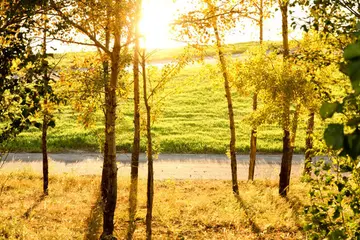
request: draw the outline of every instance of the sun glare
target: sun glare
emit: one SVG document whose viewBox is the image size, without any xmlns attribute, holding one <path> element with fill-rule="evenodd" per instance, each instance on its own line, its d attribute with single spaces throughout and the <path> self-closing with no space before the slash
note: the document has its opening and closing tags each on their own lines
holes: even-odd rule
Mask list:
<svg viewBox="0 0 360 240">
<path fill-rule="evenodd" d="M 170 0 L 143 0 L 143 15 L 142 20 L 140 25 L 140 29 L 142 33 L 145 37 L 143 43 L 147 49 L 166 48 L 170 48 L 177 47 L 181 45 L 181 43 L 175 41 L 172 37 L 170 32 L 171 28 L 170 24 L 175 20 L 176 16 L 176 11 L 178 4 L 174 4 L 174 2 Z"/>
</svg>

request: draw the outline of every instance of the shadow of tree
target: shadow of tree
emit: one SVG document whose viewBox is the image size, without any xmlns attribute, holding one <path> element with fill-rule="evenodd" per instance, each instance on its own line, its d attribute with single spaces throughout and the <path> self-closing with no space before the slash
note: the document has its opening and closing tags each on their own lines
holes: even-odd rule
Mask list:
<svg viewBox="0 0 360 240">
<path fill-rule="evenodd" d="M 28 209 L 27 210 L 23 215 L 22 217 L 26 219 L 30 217 L 31 213 L 36 207 L 40 205 L 40 203 L 44 200 L 47 195 L 43 194 L 42 194 L 36 202 Z"/>
<path fill-rule="evenodd" d="M 253 233 L 257 234 L 261 233 L 261 229 L 260 228 L 255 222 L 252 217 L 252 216 L 256 215 L 254 213 L 250 212 L 250 209 L 243 200 L 240 196 L 239 194 L 235 194 L 234 192 L 234 195 L 237 201 L 240 205 L 240 207 L 244 210 L 246 215 L 247 215 L 249 223 L 250 223 L 251 229 Z"/>
<path fill-rule="evenodd" d="M 87 220 L 87 228 L 86 233 L 84 237 L 84 240 L 97 240 L 98 238 L 100 228 L 101 230 L 102 222 L 102 201 L 101 194 L 98 194 L 96 202 L 94 204 L 91 209 L 89 216 Z"/>
<path fill-rule="evenodd" d="M 299 220 L 299 214 L 300 210 L 304 207 L 304 203 L 298 198 L 300 197 L 294 196 L 288 196 L 285 198 L 291 207 L 292 213 L 292 214 L 294 218 L 298 223 Z"/>
</svg>

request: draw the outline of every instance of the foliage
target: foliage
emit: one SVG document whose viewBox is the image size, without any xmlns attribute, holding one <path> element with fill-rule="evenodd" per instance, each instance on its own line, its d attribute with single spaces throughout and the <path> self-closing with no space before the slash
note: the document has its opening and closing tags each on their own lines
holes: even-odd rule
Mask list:
<svg viewBox="0 0 360 240">
<path fill-rule="evenodd" d="M 80 57 L 73 57 L 71 62 L 67 66 L 60 69 L 60 78 L 56 86 L 60 93 L 65 98 L 69 99 L 68 102 L 77 113 L 78 122 L 82 124 L 85 128 L 92 127 L 98 119 L 97 112 L 105 112 L 105 108 L 104 104 L 105 94 L 104 90 L 105 84 L 103 76 L 103 58 L 97 54 L 90 54 L 90 56 Z M 117 90 L 117 94 L 120 103 L 124 101 L 129 97 L 130 74 L 126 70 L 122 70 L 120 75 L 122 80 L 121 84 Z"/>
<path fill-rule="evenodd" d="M 51 92 L 51 89 L 44 89 L 43 82 L 41 74 L 46 67 L 41 60 L 41 54 L 35 53 L 31 46 L 32 42 L 32 38 L 30 29 L 34 27 L 35 22 L 33 18 L 43 1 L 25 1 L 19 0 L 2 3 L 0 11 L 0 94 L 0 120 L 5 123 L 0 131 L 0 143 L 16 135 L 29 127 L 36 122 L 31 122 L 31 118 L 41 107 L 39 98 L 47 92 Z"/>
<path fill-rule="evenodd" d="M 334 156 L 329 156 L 330 160 L 320 160 L 315 163 L 314 176 L 311 180 L 312 187 L 310 192 L 311 204 L 304 207 L 307 223 L 305 229 L 310 239 L 358 239 L 360 236 L 360 177 L 359 170 L 360 164 L 359 160 L 354 161 L 350 158 Z"/>
<path fill-rule="evenodd" d="M 317 31 L 327 35 L 332 35 L 337 37 L 337 41 L 339 44 L 348 42 L 349 34 L 353 33 L 356 25 L 357 24 L 357 20 L 360 16 L 359 9 L 359 2 L 351 0 L 323 0 L 319 1 L 315 0 L 295 0 L 297 1 L 292 1 L 292 5 L 298 4 L 304 8 L 307 12 L 307 17 L 306 22 L 302 27 L 306 32 L 310 29 L 314 29 Z"/>
<path fill-rule="evenodd" d="M 310 100 L 307 94 L 308 85 L 303 68 L 288 61 L 284 62 L 280 60 L 279 56 L 274 51 L 269 51 L 266 45 L 260 47 L 252 49 L 245 58 L 244 61 L 238 61 L 236 70 L 238 77 L 235 83 L 240 91 L 244 91 L 244 89 L 252 91 L 256 90 L 259 94 L 261 105 L 258 110 L 249 117 L 251 120 L 253 126 L 258 126 L 264 123 L 272 123 L 276 122 L 281 124 L 285 124 L 283 118 L 284 110 L 282 106 L 289 103 L 292 107 L 292 113 L 294 113 L 295 106 L 300 103 L 306 106 Z"/>
<path fill-rule="evenodd" d="M 320 112 L 323 119 L 333 118 L 334 122 L 328 125 L 324 133 L 324 140 L 334 156 L 327 162 L 317 162 L 314 174 L 314 179 L 310 179 L 312 183 L 312 189 L 310 193 L 312 200 L 312 205 L 304 208 L 308 216 L 308 223 L 306 227 L 311 238 L 316 239 L 324 238 L 335 239 L 359 239 L 360 235 L 359 220 L 360 184 L 359 177 L 360 133 L 358 129 L 360 123 L 359 116 L 359 85 L 358 80 L 359 76 L 358 67 L 360 54 L 359 50 L 359 39 L 345 48 L 342 59 L 329 61 L 341 63 L 341 71 L 350 78 L 351 87 L 343 98 L 325 102 L 321 107 Z M 324 31 L 328 38 L 338 35 L 338 48 L 351 39 L 358 36 L 359 29 L 354 26 L 359 18 L 357 1 L 336 1 L 328 0 L 319 2 L 311 2 L 305 1 L 305 6 L 309 6 L 314 22 L 308 26 Z M 348 34 L 356 32 L 353 36 Z"/>
</svg>

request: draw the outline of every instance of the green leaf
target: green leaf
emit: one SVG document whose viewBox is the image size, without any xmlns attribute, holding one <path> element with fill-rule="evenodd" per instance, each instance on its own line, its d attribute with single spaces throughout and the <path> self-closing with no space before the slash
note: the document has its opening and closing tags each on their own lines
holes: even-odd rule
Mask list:
<svg viewBox="0 0 360 240">
<path fill-rule="evenodd" d="M 42 124 L 38 122 L 35 122 L 34 125 L 36 128 L 41 129 L 42 128 Z"/>
<path fill-rule="evenodd" d="M 356 159 L 360 154 L 360 132 L 359 130 L 355 130 L 354 132 L 345 136 L 345 138 L 346 142 L 345 142 L 347 154 L 353 159 Z"/>
<path fill-rule="evenodd" d="M 350 79 L 352 87 L 355 92 L 355 94 L 359 94 L 360 92 L 360 69 L 354 73 L 350 76 Z"/>
<path fill-rule="evenodd" d="M 340 209 L 337 207 L 335 210 L 332 218 L 334 219 L 332 220 L 335 220 L 340 217 Z"/>
<path fill-rule="evenodd" d="M 326 143 L 328 147 L 332 147 L 334 150 L 338 150 L 342 148 L 343 148 L 344 142 L 344 126 L 341 124 L 329 124 L 324 133 L 324 138 Z"/>
<path fill-rule="evenodd" d="M 350 76 L 354 74 L 359 70 L 360 66 L 360 61 L 349 61 L 351 62 L 344 64 L 346 63 L 341 63 L 340 66 L 340 71 L 345 74 L 345 75 Z"/>
<path fill-rule="evenodd" d="M 344 54 L 343 55 L 346 60 L 350 60 L 355 58 L 360 57 L 360 43 L 358 42 L 351 44 L 347 46 L 344 50 Z"/>
<path fill-rule="evenodd" d="M 53 119 L 49 121 L 48 126 L 54 128 L 55 126 L 55 119 L 54 121 Z"/>
<path fill-rule="evenodd" d="M 323 119 L 331 118 L 333 115 L 337 110 L 339 106 L 339 103 L 337 102 L 332 103 L 326 102 L 324 103 L 323 103 L 320 109 L 320 114 Z"/>
<path fill-rule="evenodd" d="M 335 230 L 331 232 L 330 231 L 329 238 L 329 239 L 333 240 L 346 239 L 347 236 L 346 235 L 343 231 L 344 230 L 335 229 L 337 230 Z"/>
</svg>

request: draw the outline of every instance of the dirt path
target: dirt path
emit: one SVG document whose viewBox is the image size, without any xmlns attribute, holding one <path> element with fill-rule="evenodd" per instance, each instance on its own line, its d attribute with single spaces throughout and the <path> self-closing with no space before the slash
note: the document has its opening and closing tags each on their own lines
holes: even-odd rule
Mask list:
<svg viewBox="0 0 360 240">
<path fill-rule="evenodd" d="M 160 154 L 154 165 L 155 173 L 155 179 L 222 179 L 227 180 L 231 178 L 230 167 L 230 162 L 225 155 L 215 154 Z M 100 175 L 102 167 L 102 156 L 98 153 L 80 152 L 78 153 L 64 153 L 48 154 L 51 160 L 50 165 L 50 174 L 55 173 L 71 173 L 85 175 Z M 42 166 L 41 163 L 41 154 L 37 153 L 13 153 L 9 155 L 8 160 L 1 171 L 10 172 L 14 171 L 29 170 L 41 173 Z M 281 154 L 268 155 L 260 154 L 257 157 L 257 162 L 255 174 L 255 178 L 268 179 L 277 179 L 280 171 Z M 131 154 L 118 154 L 117 159 L 118 160 L 119 176 L 124 177 L 128 177 L 130 173 L 130 166 Z M 240 180 L 246 180 L 248 175 L 248 155 L 237 155 L 238 167 L 238 175 Z M 295 154 L 293 160 L 292 175 L 297 176 L 301 174 L 304 156 L 300 154 Z M 147 168 L 145 154 L 141 154 L 139 173 L 140 178 L 146 178 L 147 172 Z"/>
</svg>

